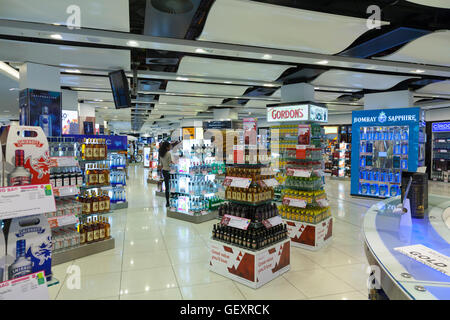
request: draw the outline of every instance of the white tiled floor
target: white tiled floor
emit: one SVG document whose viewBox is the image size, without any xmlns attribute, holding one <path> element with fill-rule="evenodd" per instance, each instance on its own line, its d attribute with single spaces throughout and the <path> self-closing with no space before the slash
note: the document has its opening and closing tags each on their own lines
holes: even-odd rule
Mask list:
<svg viewBox="0 0 450 320">
<path fill-rule="evenodd" d="M 346 181 L 328 180 L 326 188 L 335 220 L 333 233 L 334 239 L 330 246 L 317 252 L 313 252 L 292 247 L 291 252 L 291 270 L 275 280 L 256 290 L 246 287 L 207 270 L 208 256 L 207 242 L 215 220 L 196 225 L 166 217 L 165 199 L 154 196 L 155 185 L 147 184 L 146 179 L 148 171 L 140 166 L 130 166 L 127 191 L 130 208 L 117 211 L 109 215 L 112 225 L 112 234 L 116 241 L 115 249 L 60 265 L 53 268 L 55 276 L 62 283 L 49 289 L 52 299 L 237 299 L 345 299 L 366 299 L 367 295 L 365 288 L 367 262 L 364 254 L 361 233 L 361 224 L 366 211 L 374 201 L 365 199 L 356 199 L 349 196 L 350 183 Z M 73 264 L 81 267 L 81 289 L 69 289 L 70 275 L 66 275 L 66 269 Z M 432 193 L 445 194 L 449 192 L 448 185 L 444 188 L 431 186 Z"/>
</svg>

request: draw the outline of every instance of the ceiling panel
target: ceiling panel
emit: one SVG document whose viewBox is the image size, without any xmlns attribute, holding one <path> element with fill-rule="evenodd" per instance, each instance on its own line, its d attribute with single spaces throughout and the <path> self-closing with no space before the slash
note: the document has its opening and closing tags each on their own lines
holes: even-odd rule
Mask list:
<svg viewBox="0 0 450 320">
<path fill-rule="evenodd" d="M 446 80 L 446 81 L 435 82 L 430 84 L 415 91 L 417 93 L 435 94 L 438 95 L 440 94 L 445 95 L 450 95 L 450 80 Z"/>
<path fill-rule="evenodd" d="M 310 83 L 320 86 L 328 86 L 343 87 L 378 90 L 386 90 L 391 88 L 401 82 L 408 79 L 417 77 L 399 76 L 357 72 L 333 69 L 323 73 Z"/>
<path fill-rule="evenodd" d="M 203 31 L 197 40 L 237 44 L 282 49 L 327 54 L 335 54 L 345 49 L 362 34 L 368 31 L 365 19 L 356 18 L 317 12 L 245 0 L 216 0 L 213 5 L 208 15 Z"/>
<path fill-rule="evenodd" d="M 17 90 L 19 86 L 17 81 L 10 78 L 6 76 L 0 72 L 0 116 L 3 120 L 3 118 L 17 118 L 19 113 L 19 104 L 18 100 L 19 96 L 19 91 Z M 9 90 L 13 88 L 15 90 Z"/>
<path fill-rule="evenodd" d="M 441 8 L 450 9 L 450 1 L 446 0 L 407 0 L 407 1 L 422 5 L 436 7 Z"/>
<path fill-rule="evenodd" d="M 166 92 L 185 93 L 205 94 L 218 95 L 241 96 L 250 87 L 246 86 L 220 85 L 218 84 L 204 84 L 202 83 L 188 82 L 168 81 L 166 89 Z"/>
<path fill-rule="evenodd" d="M 382 57 L 376 58 L 383 60 L 408 62 L 417 63 L 446 66 L 450 66 L 450 30 L 440 30 L 421 37 L 407 44 L 392 54 Z"/>
<path fill-rule="evenodd" d="M 70 68 L 87 68 L 113 70 L 121 69 L 130 70 L 130 66 L 131 58 L 129 50 L 121 50 L 98 48 L 92 48 L 77 46 L 73 46 L 46 44 L 31 42 L 26 42 L 6 40 L 0 40 L 0 60 L 11 62 L 31 62 L 56 66 L 60 66 Z"/>
<path fill-rule="evenodd" d="M 359 106 L 343 105 L 339 105 L 327 104 L 328 110 L 331 111 L 350 111 L 363 109 L 363 106 Z"/>
<path fill-rule="evenodd" d="M 316 91 L 315 94 L 315 100 L 318 101 L 333 101 L 335 100 L 343 94 L 341 93 L 328 92 Z"/>
<path fill-rule="evenodd" d="M 175 96 L 165 95 L 161 95 L 159 99 L 159 102 L 173 105 L 219 105 L 222 103 L 223 99 L 219 98 L 213 98 L 193 97 Z"/>
<path fill-rule="evenodd" d="M 77 91 L 79 101 L 80 100 L 98 100 L 109 101 L 113 101 L 113 98 L 112 93 L 108 92 L 102 92 L 84 91 Z"/>
<path fill-rule="evenodd" d="M 157 110 L 177 111 L 189 111 L 202 112 L 208 110 L 208 107 L 206 106 L 185 106 L 175 105 L 155 104 L 154 109 Z"/>
<path fill-rule="evenodd" d="M 279 102 L 273 101 L 269 101 L 253 100 L 249 100 L 244 106 L 245 109 L 250 108 L 267 108 L 265 107 L 269 104 L 275 104 Z"/>
<path fill-rule="evenodd" d="M 106 89 L 111 90 L 111 86 L 108 77 L 88 76 L 72 75 L 66 74 L 60 76 L 61 82 L 61 86 L 76 87 L 99 89 Z"/>
<path fill-rule="evenodd" d="M 245 62 L 216 59 L 203 58 L 188 56 L 184 56 L 181 60 L 178 70 L 178 74 L 185 76 L 202 76 L 222 78 L 248 80 L 271 81 L 275 81 L 281 74 L 292 66 L 288 65 L 281 65 Z"/>
</svg>

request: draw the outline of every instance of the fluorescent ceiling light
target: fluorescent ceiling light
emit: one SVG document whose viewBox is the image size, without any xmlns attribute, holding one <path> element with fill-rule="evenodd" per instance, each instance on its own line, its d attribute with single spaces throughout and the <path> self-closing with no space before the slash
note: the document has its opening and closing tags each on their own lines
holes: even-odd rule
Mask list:
<svg viewBox="0 0 450 320">
<path fill-rule="evenodd" d="M 52 38 L 57 40 L 61 40 L 64 38 L 59 34 L 53 34 L 49 36 Z"/>
<path fill-rule="evenodd" d="M 268 59 L 272 59 L 272 55 L 268 54 L 264 54 L 262 58 L 265 59 L 270 60 Z"/>
<path fill-rule="evenodd" d="M 275 87 L 276 85 L 268 83 L 263 85 L 266 87 Z"/>
<path fill-rule="evenodd" d="M 183 81 L 188 81 L 189 79 L 190 78 L 180 77 L 176 77 L 176 80 Z"/>
<path fill-rule="evenodd" d="M 232 81 L 224 81 L 225 84 L 232 84 Z"/>
<path fill-rule="evenodd" d="M 77 69 L 65 69 L 64 71 L 68 73 L 81 73 L 81 71 Z"/>
<path fill-rule="evenodd" d="M 198 48 L 194 51 L 197 53 L 207 53 L 207 51 L 201 48 Z"/>
<path fill-rule="evenodd" d="M 2 70 L 11 76 L 18 80 L 19 80 L 20 76 L 19 71 L 18 71 L 12 67 L 5 63 L 0 61 L 0 70 Z"/>
<path fill-rule="evenodd" d="M 329 61 L 327 60 L 322 60 L 317 62 L 316 63 L 316 64 L 325 65 L 329 63 Z"/>
<path fill-rule="evenodd" d="M 426 71 L 422 69 L 417 69 L 410 72 L 417 73 L 423 73 Z"/>
<path fill-rule="evenodd" d="M 129 40 L 127 43 L 128 46 L 133 47 L 138 47 L 139 45 L 139 43 L 137 41 L 133 40 Z"/>
<path fill-rule="evenodd" d="M 19 88 L 10 88 L 9 91 L 14 91 L 21 90 Z"/>
</svg>

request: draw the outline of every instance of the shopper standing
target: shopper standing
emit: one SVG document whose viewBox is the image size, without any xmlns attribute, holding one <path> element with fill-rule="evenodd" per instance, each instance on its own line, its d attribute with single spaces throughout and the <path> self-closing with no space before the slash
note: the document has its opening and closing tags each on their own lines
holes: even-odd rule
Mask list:
<svg viewBox="0 0 450 320">
<path fill-rule="evenodd" d="M 161 145 L 159 150 L 158 169 L 162 170 L 162 175 L 164 179 L 165 188 L 166 206 L 167 207 L 171 206 L 170 205 L 169 201 L 170 189 L 169 185 L 170 177 L 170 166 L 172 163 L 172 159 L 170 151 L 171 147 L 170 143 L 166 141 L 164 141 Z"/>
</svg>

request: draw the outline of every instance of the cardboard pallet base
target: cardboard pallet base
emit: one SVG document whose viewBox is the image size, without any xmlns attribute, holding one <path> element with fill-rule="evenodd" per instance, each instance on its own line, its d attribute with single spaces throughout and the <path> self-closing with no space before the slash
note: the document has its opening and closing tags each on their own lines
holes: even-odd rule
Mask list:
<svg viewBox="0 0 450 320">
<path fill-rule="evenodd" d="M 260 287 L 290 270 L 290 245 L 291 241 L 288 239 L 281 241 L 273 245 L 257 251 L 252 251 L 223 242 L 211 239 L 209 245 L 210 256 L 209 269 L 211 271 L 255 289 Z"/>
<path fill-rule="evenodd" d="M 330 243 L 332 238 L 333 219 L 334 218 L 330 217 L 316 224 L 309 223 L 284 219 L 287 225 L 288 233 L 291 239 L 291 243 L 293 247 L 298 247 L 309 250 L 316 251 L 322 248 Z"/>
<path fill-rule="evenodd" d="M 64 263 L 69 261 L 98 253 L 109 250 L 115 248 L 115 242 L 114 237 L 110 239 L 101 241 L 90 244 L 83 245 L 60 252 L 52 253 L 52 266 Z"/>
<path fill-rule="evenodd" d="M 128 208 L 128 202 L 123 202 L 125 203 L 111 203 L 110 206 L 111 210 L 117 210 L 121 209 Z"/>
<path fill-rule="evenodd" d="M 199 216 L 195 216 L 169 210 L 167 210 L 167 217 L 168 217 L 185 221 L 197 224 L 212 220 L 216 218 L 218 213 L 217 211 L 211 211 L 207 213 L 209 214 Z"/>
</svg>

